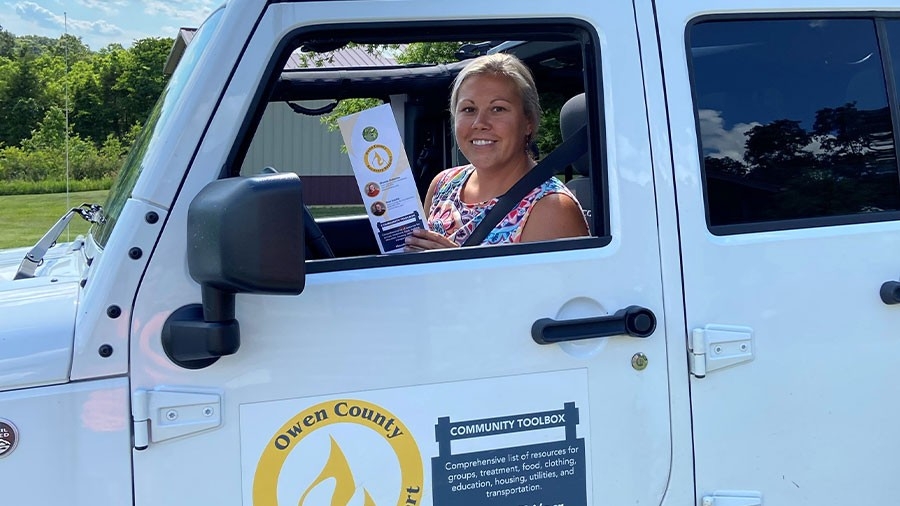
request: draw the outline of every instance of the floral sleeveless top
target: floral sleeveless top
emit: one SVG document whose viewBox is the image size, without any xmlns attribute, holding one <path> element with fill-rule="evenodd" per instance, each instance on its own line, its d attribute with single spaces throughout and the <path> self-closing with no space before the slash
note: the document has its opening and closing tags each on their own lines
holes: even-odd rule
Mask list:
<svg viewBox="0 0 900 506">
<path fill-rule="evenodd" d="M 485 202 L 470 204 L 461 201 L 460 192 L 466 181 L 474 170 L 472 165 L 446 169 L 440 175 L 430 207 L 428 221 L 430 229 L 441 234 L 459 244 L 463 244 L 485 215 L 498 200 L 498 197 Z M 552 177 L 540 186 L 531 191 L 515 208 L 511 210 L 489 234 L 481 244 L 492 245 L 520 242 L 521 234 L 527 219 L 535 203 L 544 196 L 557 193 L 564 194 L 577 203 L 575 196 L 556 177 Z"/>
</svg>

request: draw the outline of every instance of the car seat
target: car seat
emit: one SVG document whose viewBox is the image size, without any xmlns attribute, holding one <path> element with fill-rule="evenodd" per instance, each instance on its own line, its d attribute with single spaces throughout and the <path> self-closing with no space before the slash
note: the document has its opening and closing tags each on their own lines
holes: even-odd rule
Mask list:
<svg viewBox="0 0 900 506">
<path fill-rule="evenodd" d="M 593 185 L 591 180 L 590 159 L 586 149 L 585 154 L 572 164 L 575 177 L 566 183 L 567 188 L 576 196 L 589 225 L 590 233 L 594 235 L 593 202 Z M 560 111 L 560 128 L 562 137 L 564 141 L 577 132 L 579 128 L 587 123 L 587 115 L 585 94 L 581 93 L 570 98 L 563 106 Z"/>
</svg>

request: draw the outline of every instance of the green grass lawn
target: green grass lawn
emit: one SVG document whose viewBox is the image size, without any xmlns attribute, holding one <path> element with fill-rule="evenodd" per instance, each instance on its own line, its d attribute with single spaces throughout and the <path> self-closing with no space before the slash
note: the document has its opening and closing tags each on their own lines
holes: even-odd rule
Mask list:
<svg viewBox="0 0 900 506">
<path fill-rule="evenodd" d="M 366 215 L 365 207 L 361 205 L 335 205 L 333 206 L 310 206 L 310 211 L 314 218 L 326 218 L 357 215 Z"/>
<path fill-rule="evenodd" d="M 86 202 L 104 204 L 108 191 L 74 192 L 69 194 L 68 205 L 65 193 L 49 194 L 0 196 L 0 249 L 34 245 L 53 224 L 71 208 Z M 365 213 L 364 206 L 312 206 L 310 210 L 315 218 L 334 217 Z M 86 233 L 90 224 L 76 215 L 70 222 L 68 236 L 64 231 L 60 239 L 61 243 L 73 239 L 78 235 Z"/>
<path fill-rule="evenodd" d="M 69 194 L 68 205 L 65 193 L 30 195 L 18 195 L 0 196 L 0 249 L 33 245 L 61 217 L 71 208 L 86 202 L 104 204 L 108 190 L 75 192 Z M 63 232 L 59 241 L 73 240 L 77 235 L 86 233 L 90 224 L 77 215 L 71 221 L 67 232 Z"/>
</svg>

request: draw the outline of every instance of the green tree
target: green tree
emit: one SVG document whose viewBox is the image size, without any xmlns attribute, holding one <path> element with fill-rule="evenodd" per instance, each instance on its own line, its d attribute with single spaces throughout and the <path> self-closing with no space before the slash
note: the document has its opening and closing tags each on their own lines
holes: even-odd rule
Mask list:
<svg viewBox="0 0 900 506">
<path fill-rule="evenodd" d="M 36 127 L 42 116 L 45 108 L 42 85 L 33 67 L 35 58 L 23 52 L 13 64 L 11 73 L 4 87 L 0 91 L 0 144 L 11 146 L 18 144 L 20 140 L 29 137 L 32 130 Z"/>
<path fill-rule="evenodd" d="M 32 63 L 32 69 L 41 85 L 41 107 L 42 111 L 46 111 L 51 105 L 56 105 L 60 107 L 64 107 L 66 96 L 67 74 L 65 59 L 45 53 L 35 58 Z"/>
<path fill-rule="evenodd" d="M 163 68 L 173 43 L 172 38 L 146 38 L 135 41 L 134 45 L 127 51 L 128 57 L 124 58 L 122 72 L 117 81 L 116 88 L 124 93 L 123 100 L 123 116 L 119 119 L 129 126 L 136 121 L 143 121 L 159 97 L 166 82 L 163 72 Z"/>
<path fill-rule="evenodd" d="M 67 128 L 65 114 L 64 110 L 53 105 L 47 112 L 39 123 L 37 128 L 28 139 L 22 141 L 22 146 L 32 151 L 41 150 L 51 150 L 65 148 Z"/>
<path fill-rule="evenodd" d="M 90 59 L 93 54 L 89 47 L 83 43 L 82 38 L 68 34 L 64 34 L 52 45 L 47 48 L 47 53 L 52 56 L 57 56 L 63 58 L 67 58 L 70 65 L 75 62 Z"/>
<path fill-rule="evenodd" d="M 339 118 L 375 107 L 382 104 L 383 100 L 372 98 L 350 98 L 340 100 L 332 112 L 324 115 L 320 117 L 320 122 L 328 127 L 328 131 L 336 131 L 339 129 L 338 120 Z"/>
<path fill-rule="evenodd" d="M 536 139 L 534 141 L 535 145 L 540 156 L 545 156 L 563 142 L 560 128 L 559 113 L 567 98 L 559 93 L 550 92 L 544 93 L 539 91 L 539 97 L 542 113 Z"/>
<path fill-rule="evenodd" d="M 94 70 L 99 88 L 98 94 L 104 107 L 92 114 L 92 120 L 97 122 L 103 130 L 121 137 L 127 133 L 132 124 L 136 121 L 142 121 L 146 118 L 134 119 L 129 121 L 125 110 L 126 104 L 127 87 L 119 84 L 127 62 L 130 58 L 128 52 L 120 44 L 111 44 L 98 52 L 93 60 Z M 143 114 L 148 114 L 149 110 Z"/>
<path fill-rule="evenodd" d="M 114 128 L 114 123 L 109 120 L 110 112 L 99 82 L 99 77 L 92 61 L 77 61 L 69 71 L 70 113 L 70 118 L 75 125 L 74 132 L 97 143 L 101 142 L 107 136 L 111 134 L 118 135 Z"/>
<path fill-rule="evenodd" d="M 454 62 L 458 60 L 456 53 L 459 49 L 462 43 L 452 42 L 417 42 L 405 45 L 395 59 L 400 63 L 405 64 L 423 63 L 421 64 L 437 64 Z"/>
<path fill-rule="evenodd" d="M 63 180 L 68 176 L 74 179 L 90 179 L 95 180 L 113 176 L 122 162 L 123 150 L 120 142 L 115 137 L 107 138 L 100 150 L 91 142 L 74 133 L 70 122 L 67 136 L 65 113 L 61 107 L 51 106 L 30 137 L 22 141 L 20 145 L 0 149 L 0 179 L 33 181 L 52 180 Z"/>
<path fill-rule="evenodd" d="M 9 32 L 3 29 L 2 25 L 0 25 L 0 57 L 7 58 L 12 58 L 14 54 L 15 40 L 15 36 Z"/>
<path fill-rule="evenodd" d="M 16 36 L 15 41 L 14 52 L 15 56 L 20 57 L 24 55 L 29 55 L 33 57 L 37 57 L 43 54 L 51 53 L 57 44 L 56 40 L 48 37 L 35 35 L 24 35 L 20 36 Z"/>
<path fill-rule="evenodd" d="M 0 180 L 32 180 L 60 179 L 68 175 L 76 179 L 106 179 L 116 172 L 166 82 L 162 69 L 172 44 L 172 39 L 154 38 L 138 40 L 129 50 L 116 43 L 93 53 L 77 36 L 64 35 L 57 39 L 32 35 L 16 36 L 0 27 Z"/>
</svg>

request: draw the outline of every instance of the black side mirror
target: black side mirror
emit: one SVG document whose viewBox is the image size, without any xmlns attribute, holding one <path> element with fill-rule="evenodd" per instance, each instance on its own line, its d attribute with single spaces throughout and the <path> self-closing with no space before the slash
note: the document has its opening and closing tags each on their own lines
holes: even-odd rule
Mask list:
<svg viewBox="0 0 900 506">
<path fill-rule="evenodd" d="M 243 293 L 296 295 L 303 291 L 305 284 L 305 242 L 302 186 L 299 177 L 293 173 L 280 173 L 243 178 L 230 178 L 209 183 L 192 201 L 188 211 L 187 234 L 187 252 L 190 275 L 202 286 L 202 305 L 189 305 L 176 310 L 165 323 L 162 334 L 163 347 L 171 360 L 184 367 L 193 369 L 207 367 L 223 356 L 235 353 L 240 345 L 239 323 L 235 318 L 235 293 Z"/>
</svg>

